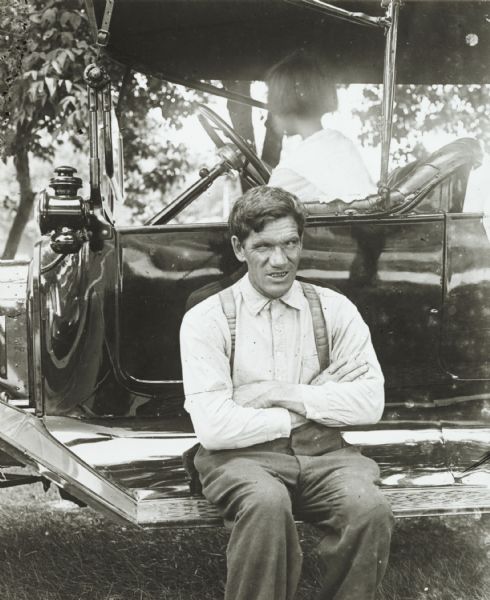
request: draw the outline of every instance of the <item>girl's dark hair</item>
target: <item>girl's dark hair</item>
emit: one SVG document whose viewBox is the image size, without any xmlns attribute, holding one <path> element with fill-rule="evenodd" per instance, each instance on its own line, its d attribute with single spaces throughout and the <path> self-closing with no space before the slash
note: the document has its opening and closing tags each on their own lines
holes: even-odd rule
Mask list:
<svg viewBox="0 0 490 600">
<path fill-rule="evenodd" d="M 249 190 L 237 200 L 232 209 L 229 218 L 229 230 L 231 236 L 235 235 L 242 244 L 252 231 L 261 232 L 267 223 L 276 219 L 289 216 L 293 217 L 298 227 L 298 234 L 302 236 L 304 229 L 306 214 L 304 207 L 295 195 L 280 188 L 264 186 L 258 186 Z"/>
<path fill-rule="evenodd" d="M 271 68 L 266 77 L 266 82 L 268 86 L 268 106 L 271 113 L 280 116 L 294 116 L 319 117 L 328 112 L 335 112 L 338 102 L 335 84 L 328 72 L 316 58 L 303 51 L 296 51 L 285 58 Z"/>
</svg>

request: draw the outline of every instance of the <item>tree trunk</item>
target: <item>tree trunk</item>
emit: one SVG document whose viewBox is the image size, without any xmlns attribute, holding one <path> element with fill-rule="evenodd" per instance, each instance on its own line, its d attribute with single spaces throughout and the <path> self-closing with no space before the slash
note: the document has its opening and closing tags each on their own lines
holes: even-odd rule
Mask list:
<svg viewBox="0 0 490 600">
<path fill-rule="evenodd" d="M 11 259 L 15 257 L 23 232 L 32 212 L 35 195 L 32 189 L 31 183 L 28 150 L 23 147 L 19 149 L 14 157 L 14 163 L 16 171 L 16 177 L 19 185 L 20 193 L 20 200 L 18 208 L 10 230 L 2 257 L 2 259 Z"/>
</svg>

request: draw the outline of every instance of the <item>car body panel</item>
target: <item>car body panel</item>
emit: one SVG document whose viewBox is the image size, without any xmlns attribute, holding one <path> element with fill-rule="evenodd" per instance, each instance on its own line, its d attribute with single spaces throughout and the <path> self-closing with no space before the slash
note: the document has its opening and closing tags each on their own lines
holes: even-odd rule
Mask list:
<svg viewBox="0 0 490 600">
<path fill-rule="evenodd" d="M 178 335 L 179 325 L 189 301 L 202 299 L 218 285 L 226 286 L 244 272 L 233 256 L 224 224 L 186 226 L 180 225 L 122 229 L 97 255 L 83 250 L 57 267 L 57 273 L 43 274 L 43 362 L 50 361 L 45 371 L 45 424 L 50 433 L 99 474 L 153 505 L 145 504 L 146 518 L 156 525 L 163 501 L 189 497 L 189 477 L 183 467 L 181 455 L 195 443 L 192 425 L 183 405 Z M 357 445 L 380 464 L 385 489 L 434 488 L 463 483 L 465 471 L 483 459 L 490 438 L 489 381 L 454 379 L 440 359 L 445 255 L 447 228 L 446 215 L 413 215 L 385 219 L 313 217 L 307 225 L 299 276 L 322 285 L 333 286 L 353 300 L 373 332 L 373 341 L 386 376 L 386 408 L 382 421 L 374 426 L 343 430 L 344 441 Z M 485 492 L 489 465 L 483 463 L 468 480 Z M 56 346 L 57 331 L 70 325 L 74 334 L 63 336 L 64 344 Z M 83 300 L 74 282 L 80 279 L 73 271 L 84 269 Z M 65 310 L 56 310 L 66 302 Z"/>
<path fill-rule="evenodd" d="M 113 313 L 115 280 L 113 252 L 109 243 L 101 252 L 92 252 L 86 243 L 79 253 L 66 256 L 64 260 L 52 268 L 44 271 L 40 277 L 39 301 L 41 317 L 41 360 L 43 375 L 42 414 L 79 413 L 85 404 L 90 402 L 101 386 L 108 385 L 107 376 L 109 372 L 106 338 L 110 331 L 106 323 L 105 310 L 109 303 L 109 314 Z M 39 249 L 41 255 L 49 254 L 49 243 L 43 241 Z"/>
<path fill-rule="evenodd" d="M 218 513 L 201 496 L 191 496 L 189 489 L 189 476 L 183 468 L 181 454 L 196 442 L 192 434 L 174 429 L 166 420 L 118 420 L 114 423 L 100 421 L 86 421 L 65 417 L 47 417 L 44 422 L 51 434 L 101 475 L 128 491 L 136 500 L 137 523 L 145 525 L 214 525 L 222 523 Z M 368 431 L 352 430 L 343 432 L 344 440 L 362 447 L 363 453 L 377 460 L 381 470 L 381 489 L 391 503 L 396 517 L 455 513 L 490 512 L 490 469 L 481 466 L 467 474 L 461 474 L 456 478 L 448 463 L 445 448 L 447 442 L 440 424 L 421 421 L 399 421 Z M 475 443 L 475 429 L 470 426 L 461 432 Z M 459 448 L 462 437 L 457 440 L 458 430 L 447 435 Z M 486 433 L 481 429 L 480 443 L 484 442 Z"/>
</svg>

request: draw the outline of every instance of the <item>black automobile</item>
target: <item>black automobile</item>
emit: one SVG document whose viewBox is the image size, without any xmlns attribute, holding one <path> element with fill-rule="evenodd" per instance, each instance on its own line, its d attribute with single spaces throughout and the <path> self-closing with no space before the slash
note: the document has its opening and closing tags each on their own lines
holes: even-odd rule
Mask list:
<svg viewBox="0 0 490 600">
<path fill-rule="evenodd" d="M 124 67 L 226 98 L 230 107 L 267 109 L 265 104 L 220 81 L 261 81 L 270 66 L 290 52 L 305 46 L 334 65 L 342 83 L 384 83 L 383 147 L 378 192 L 344 206 L 310 205 L 299 275 L 320 285 L 334 286 L 353 301 L 369 326 L 386 381 L 386 410 L 376 426 L 344 429 L 342 436 L 380 464 L 383 488 L 397 517 L 490 510 L 490 215 L 466 210 L 467 180 L 482 158 L 479 142 L 468 138 L 455 140 L 422 160 L 392 171 L 388 160 L 396 83 L 488 83 L 490 40 L 486 2 L 424 2 L 391 0 L 325 3 L 321 0 L 88 0 L 86 6 L 103 53 Z M 196 182 L 142 226 L 118 226 L 113 214 L 124 198 L 122 164 L 113 133 L 115 126 L 109 80 L 101 62 L 86 69 L 90 114 L 90 192 L 87 198 L 78 195 L 82 182 L 70 166 L 58 167 L 39 203 L 39 223 L 43 235 L 30 262 L 3 261 L 0 266 L 0 435 L 2 486 L 50 480 L 65 494 L 136 525 L 219 524 L 219 517 L 193 484 L 190 465 L 183 458 L 196 441 L 188 414 L 184 411 L 178 331 L 188 304 L 230 283 L 241 273 L 227 237 L 226 223 L 175 223 L 182 211 L 198 201 L 217 178 L 236 172 L 243 188 L 266 183 L 280 144 L 270 128 L 267 161 L 257 155 L 249 141 L 207 106 L 200 107 L 200 121 L 218 148 L 215 165 L 202 170 Z"/>
</svg>

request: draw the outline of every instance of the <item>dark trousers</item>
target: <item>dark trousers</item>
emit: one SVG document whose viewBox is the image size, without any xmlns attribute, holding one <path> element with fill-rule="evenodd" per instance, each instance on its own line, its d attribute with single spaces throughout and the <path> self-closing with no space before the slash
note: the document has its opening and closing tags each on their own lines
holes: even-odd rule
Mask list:
<svg viewBox="0 0 490 600">
<path fill-rule="evenodd" d="M 324 600 L 372 600 L 387 565 L 393 518 L 389 505 L 377 487 L 379 472 L 377 464 L 361 454 L 356 447 L 343 447 L 320 456 L 307 456 L 295 453 L 288 438 L 235 450 L 209 451 L 201 448 L 194 459 L 202 481 L 204 495 L 217 506 L 224 518 L 231 523 L 232 529 L 227 551 L 228 571 L 225 600 L 293 600 L 300 576 L 302 558 L 295 518 L 315 523 L 324 534 L 317 550 L 324 569 L 324 582 L 317 598 Z"/>
</svg>

